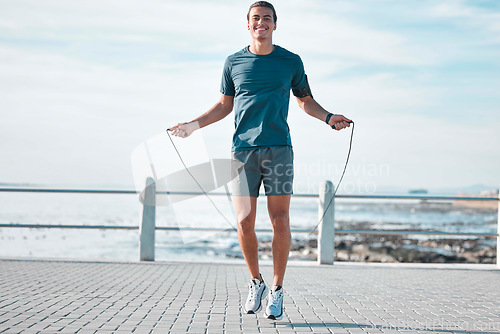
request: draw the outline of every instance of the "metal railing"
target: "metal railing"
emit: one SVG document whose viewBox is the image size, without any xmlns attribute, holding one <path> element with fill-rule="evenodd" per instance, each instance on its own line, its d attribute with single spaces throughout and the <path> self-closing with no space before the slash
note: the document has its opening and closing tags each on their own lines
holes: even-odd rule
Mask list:
<svg viewBox="0 0 500 334">
<path fill-rule="evenodd" d="M 428 235 L 453 236 L 497 237 L 497 265 L 500 269 L 500 208 L 500 197 L 464 197 L 442 196 L 384 195 L 336 195 L 329 206 L 324 203 L 330 203 L 330 199 L 334 196 L 334 186 L 330 181 L 326 181 L 320 187 L 319 194 L 293 194 L 292 197 L 313 198 L 319 198 L 318 209 L 318 218 L 323 217 L 317 231 L 305 229 L 291 229 L 292 233 L 311 233 L 318 234 L 318 264 L 333 264 L 335 234 L 395 235 Z M 335 199 L 379 199 L 402 200 L 467 201 L 498 201 L 497 233 L 450 232 L 409 230 L 334 230 Z M 0 224 L 0 228 L 10 227 L 15 228 L 51 228 L 74 229 L 105 229 L 140 230 L 140 242 L 139 259 L 145 261 L 154 261 L 155 230 L 169 231 L 208 231 L 213 232 L 236 231 L 236 228 L 169 227 L 156 226 L 156 205 L 150 205 L 146 203 L 156 203 L 156 195 L 202 195 L 203 192 L 156 191 L 156 184 L 152 178 L 148 178 L 144 192 L 142 221 L 139 226 L 99 225 L 31 224 Z M 28 188 L 0 188 L 0 192 L 76 193 L 85 194 L 138 194 L 132 190 L 102 190 L 80 189 L 50 189 Z M 227 193 L 210 192 L 210 196 L 227 196 Z M 256 229 L 256 232 L 272 232 L 272 229 Z"/>
</svg>

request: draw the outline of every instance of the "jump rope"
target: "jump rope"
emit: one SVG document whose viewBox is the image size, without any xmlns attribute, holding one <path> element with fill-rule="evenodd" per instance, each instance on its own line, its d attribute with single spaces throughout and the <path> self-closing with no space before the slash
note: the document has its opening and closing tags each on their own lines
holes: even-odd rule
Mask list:
<svg viewBox="0 0 500 334">
<path fill-rule="evenodd" d="M 305 242 L 317 229 L 323 220 L 328 210 L 334 199 L 342 181 L 348 164 L 352 147 L 353 134 L 354 130 L 354 123 L 355 122 L 351 121 L 348 123 L 352 124 L 349 147 L 346 160 L 342 174 L 332 197 L 323 211 L 323 213 L 320 219 L 313 229 L 307 235 L 304 239 L 298 241 L 299 244 Z M 213 206 L 217 211 L 230 226 L 235 230 L 237 230 L 230 221 L 221 211 L 206 192 L 198 181 L 193 175 L 185 163 L 180 153 L 171 137 L 169 133 L 170 129 L 165 130 L 183 166 L 190 176 L 194 181 L 203 193 L 209 200 Z M 334 125 L 332 127 L 334 130 Z"/>
</svg>

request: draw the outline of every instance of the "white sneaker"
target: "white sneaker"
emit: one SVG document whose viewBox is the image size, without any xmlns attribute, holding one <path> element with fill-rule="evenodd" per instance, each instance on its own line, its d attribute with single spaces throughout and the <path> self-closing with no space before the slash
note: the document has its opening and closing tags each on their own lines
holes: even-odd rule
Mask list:
<svg viewBox="0 0 500 334">
<path fill-rule="evenodd" d="M 247 286 L 249 287 L 249 293 L 245 305 L 245 310 L 247 314 L 254 314 L 258 312 L 262 309 L 262 301 L 266 296 L 269 290 L 263 280 L 262 282 L 257 278 L 253 278 Z"/>
<path fill-rule="evenodd" d="M 268 299 L 267 306 L 265 311 L 265 315 L 268 319 L 277 320 L 281 320 L 283 317 L 283 297 L 284 291 L 281 286 L 274 286 L 268 295 Z"/>
</svg>

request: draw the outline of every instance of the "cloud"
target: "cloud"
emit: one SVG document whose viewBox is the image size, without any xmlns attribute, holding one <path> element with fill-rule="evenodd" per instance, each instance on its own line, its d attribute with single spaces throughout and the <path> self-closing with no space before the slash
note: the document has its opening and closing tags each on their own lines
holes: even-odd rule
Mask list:
<svg viewBox="0 0 500 334">
<path fill-rule="evenodd" d="M 495 8 L 496 3 L 491 3 L 491 6 L 479 7 L 480 3 L 467 1 L 450 1 L 432 6 L 429 11 L 431 16 L 441 18 L 456 20 L 457 23 L 461 25 L 465 25 L 476 29 L 483 30 L 485 34 L 483 39 L 477 42 L 490 44 L 496 44 L 500 42 L 500 38 L 498 34 L 500 31 L 500 13 L 497 8 Z"/>
<path fill-rule="evenodd" d="M 207 107 L 192 97 L 194 88 L 202 101 L 217 95 L 218 88 L 209 78 L 219 77 L 218 65 L 201 62 L 196 65 L 178 62 L 175 71 L 157 68 L 126 70 L 91 62 L 87 62 L 65 55 L 41 51 L 29 53 L 22 49 L 2 46 L 0 50 L 1 96 L 1 113 L 3 121 L 0 125 L 2 158 L 0 179 L 49 183 L 53 182 L 90 183 L 127 183 L 130 179 L 129 156 L 132 148 L 149 136 L 164 130 L 168 126 L 195 116 Z M 202 88 L 213 86 L 212 93 Z M 91 172 L 95 167 L 99 172 Z M 75 173 L 80 175 L 76 181 Z"/>
<path fill-rule="evenodd" d="M 74 182 L 76 172 L 80 182 L 130 184 L 131 174 L 129 163 L 131 150 L 145 139 L 178 122 L 191 120 L 209 109 L 218 99 L 221 72 L 225 57 L 248 44 L 245 16 L 249 3 L 233 1 L 99 1 L 79 2 L 26 0 L 2 3 L 0 15 L 0 102 L 1 106 L 0 147 L 2 156 L 0 181 Z M 286 1 L 276 0 L 279 20 L 274 42 L 302 56 L 315 95 L 325 108 L 352 117 L 357 121 L 352 162 L 391 164 L 391 180 L 381 178 L 379 182 L 424 183 L 489 182 L 495 173 L 468 173 L 477 163 L 498 166 L 498 158 L 491 157 L 489 142 L 500 139 L 490 133 L 498 133 L 498 48 L 499 11 L 495 8 L 481 8 L 468 2 L 415 1 L 403 4 L 389 1 Z M 327 158 L 326 163 L 343 164 L 348 137 L 347 132 L 334 135 L 324 124 L 300 111 L 292 97 L 289 121 L 298 156 L 309 162 L 324 154 Z M 233 126 L 231 116 L 204 130 L 210 156 L 223 157 L 228 153 Z M 432 167 L 438 160 L 442 170 L 454 170 L 444 176 Z M 464 151 L 474 159 L 462 159 Z"/>
</svg>

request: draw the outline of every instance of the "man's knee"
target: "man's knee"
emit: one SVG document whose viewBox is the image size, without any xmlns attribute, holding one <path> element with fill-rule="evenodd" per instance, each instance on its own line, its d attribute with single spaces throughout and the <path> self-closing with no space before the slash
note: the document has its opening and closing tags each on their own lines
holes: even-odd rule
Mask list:
<svg viewBox="0 0 500 334">
<path fill-rule="evenodd" d="M 249 218 L 247 218 L 240 220 L 238 223 L 238 231 L 240 231 L 240 233 L 245 234 L 255 233 L 255 224 L 254 220 Z"/>
<path fill-rule="evenodd" d="M 279 212 L 281 213 L 274 214 L 271 216 L 272 226 L 273 224 L 273 229 L 275 232 L 284 231 L 288 231 L 289 229 L 289 213 L 287 212 Z"/>
</svg>

